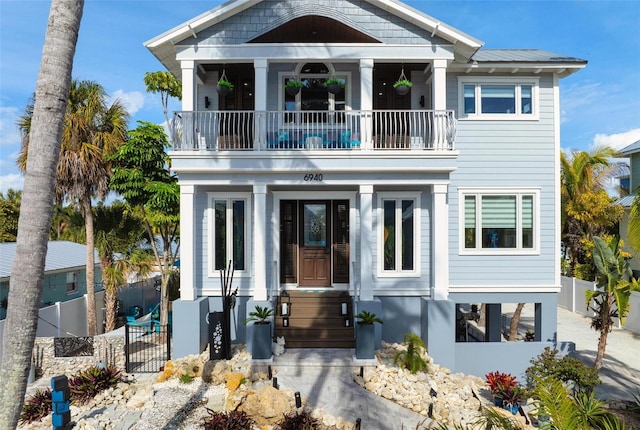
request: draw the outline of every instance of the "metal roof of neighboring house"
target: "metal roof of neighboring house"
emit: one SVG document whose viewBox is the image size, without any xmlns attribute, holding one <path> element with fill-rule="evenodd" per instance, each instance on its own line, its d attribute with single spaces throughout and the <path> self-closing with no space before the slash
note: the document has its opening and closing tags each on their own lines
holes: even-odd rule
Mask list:
<svg viewBox="0 0 640 430">
<path fill-rule="evenodd" d="M 48 246 L 45 264 L 45 273 L 58 271 L 73 268 L 86 266 L 86 245 L 65 241 L 49 241 Z M 4 280 L 9 279 L 16 249 L 16 242 L 9 242 L 5 243 L 0 243 L 0 280 Z M 96 264 L 99 264 L 99 258 L 96 251 Z"/>
<path fill-rule="evenodd" d="M 481 49 L 473 55 L 472 60 L 483 62 L 519 62 L 526 63 L 531 62 L 556 63 L 587 63 L 586 60 L 574 57 L 566 56 L 538 49 Z"/>
<path fill-rule="evenodd" d="M 631 207 L 635 197 L 635 195 L 628 195 L 619 199 L 616 203 L 617 204 L 627 208 Z"/>
<path fill-rule="evenodd" d="M 635 153 L 640 152 L 640 140 L 637 141 L 621 149 L 620 152 L 625 155 L 630 155 Z"/>
</svg>

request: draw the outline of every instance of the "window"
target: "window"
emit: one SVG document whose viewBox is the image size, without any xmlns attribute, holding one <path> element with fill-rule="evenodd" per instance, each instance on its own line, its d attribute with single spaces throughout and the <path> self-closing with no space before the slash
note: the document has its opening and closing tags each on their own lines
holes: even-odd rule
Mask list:
<svg viewBox="0 0 640 430">
<path fill-rule="evenodd" d="M 242 276 L 242 272 L 249 273 L 249 251 L 250 241 L 249 220 L 251 215 L 250 206 L 250 197 L 246 195 L 220 195 L 210 194 L 210 241 L 211 269 L 210 276 L 217 276 L 218 272 L 228 267 L 229 261 L 233 261 L 233 268 L 237 275 Z"/>
<path fill-rule="evenodd" d="M 71 294 L 76 292 L 77 290 L 77 272 L 67 272 L 66 275 L 66 290 L 67 294 Z"/>
<path fill-rule="evenodd" d="M 538 79 L 492 78 L 474 78 L 464 77 L 459 79 L 461 98 L 460 102 L 461 118 L 486 119 L 537 119 L 537 101 Z"/>
<path fill-rule="evenodd" d="M 420 210 L 419 198 L 414 195 L 401 195 L 395 194 L 380 194 L 378 202 L 379 235 L 378 246 L 378 276 L 419 275 L 419 247 L 420 239 L 419 217 Z"/>
<path fill-rule="evenodd" d="M 509 253 L 515 251 L 519 253 L 537 252 L 537 211 L 538 191 L 502 191 L 498 190 L 480 191 L 461 190 L 461 219 L 463 223 L 461 243 L 462 253 Z"/>
<path fill-rule="evenodd" d="M 281 94 L 283 94 L 283 109 L 288 112 L 303 111 L 313 111 L 301 116 L 289 115 L 285 118 L 287 123 L 298 121 L 319 123 L 339 120 L 343 117 L 334 117 L 326 114 L 321 111 L 344 111 L 346 106 L 346 98 L 347 78 L 346 74 L 336 75 L 331 64 L 327 65 L 323 63 L 306 63 L 298 67 L 299 71 L 295 78 L 290 75 L 281 75 Z M 325 82 L 332 77 L 341 81 L 343 85 L 341 90 L 336 94 L 331 94 L 325 86 Z M 299 79 L 302 84 L 300 91 L 296 94 L 290 94 L 285 91 L 285 84 L 291 79 Z"/>
</svg>

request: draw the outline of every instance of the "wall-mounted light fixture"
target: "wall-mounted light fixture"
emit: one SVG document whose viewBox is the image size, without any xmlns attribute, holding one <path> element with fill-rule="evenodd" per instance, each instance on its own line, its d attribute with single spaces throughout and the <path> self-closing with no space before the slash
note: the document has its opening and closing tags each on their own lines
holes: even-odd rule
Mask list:
<svg viewBox="0 0 640 430">
<path fill-rule="evenodd" d="M 341 315 L 343 316 L 347 315 L 347 303 L 343 303 L 345 302 L 341 303 Z"/>
<path fill-rule="evenodd" d="M 289 325 L 289 319 L 288 317 L 284 317 L 283 320 L 283 327 L 288 327 Z"/>
<path fill-rule="evenodd" d="M 424 108 L 425 106 L 425 96 L 423 95 L 421 95 L 419 101 L 419 105 Z"/>
<path fill-rule="evenodd" d="M 211 103 L 210 102 L 208 95 L 207 97 L 206 95 L 204 99 L 205 107 L 205 108 L 209 108 Z"/>
</svg>

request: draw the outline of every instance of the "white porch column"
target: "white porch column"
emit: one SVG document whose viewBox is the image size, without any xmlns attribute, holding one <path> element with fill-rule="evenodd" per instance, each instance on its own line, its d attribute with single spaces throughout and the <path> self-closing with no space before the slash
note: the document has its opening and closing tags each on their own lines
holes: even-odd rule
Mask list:
<svg viewBox="0 0 640 430">
<path fill-rule="evenodd" d="M 255 84 L 254 92 L 255 110 L 258 111 L 267 111 L 267 89 L 268 85 L 267 79 L 268 63 L 266 59 L 255 59 L 254 62 Z"/>
<path fill-rule="evenodd" d="M 433 271 L 432 284 L 432 297 L 436 300 L 448 300 L 449 278 L 449 242 L 448 238 L 449 230 L 449 211 L 447 198 L 448 184 L 435 184 L 432 186 L 433 198 L 433 230 L 432 253 L 433 257 L 432 262 Z"/>
<path fill-rule="evenodd" d="M 180 298 L 183 300 L 196 300 L 196 293 L 194 280 L 195 266 L 195 242 L 194 238 L 195 234 L 195 217 L 194 196 L 195 186 L 191 185 L 180 185 L 180 229 L 181 233 L 180 244 Z"/>
<path fill-rule="evenodd" d="M 266 253 L 267 249 L 266 244 L 266 227 L 267 223 L 266 196 L 266 185 L 262 184 L 257 184 L 253 186 L 254 202 L 254 227 L 253 231 L 254 239 L 254 270 L 253 274 L 254 286 L 254 290 L 253 299 L 257 301 L 263 301 L 267 300 L 266 270 Z"/>
<path fill-rule="evenodd" d="M 373 69 L 374 63 L 373 59 L 360 59 L 360 99 L 361 101 L 360 110 L 365 111 L 371 111 L 373 108 Z M 363 149 L 372 149 L 372 132 L 373 124 L 371 116 L 362 115 L 360 119 L 360 141 Z"/>
<path fill-rule="evenodd" d="M 195 62 L 192 60 L 181 60 L 182 80 L 182 111 L 193 111 L 195 108 L 195 95 L 196 91 L 195 78 Z"/>
<path fill-rule="evenodd" d="M 373 285 L 372 278 L 373 274 L 372 249 L 376 245 L 372 243 L 373 227 L 372 218 L 373 204 L 373 185 L 360 185 L 359 191 L 360 197 L 360 258 L 361 262 L 360 267 L 360 301 L 369 301 L 373 300 Z"/>
<path fill-rule="evenodd" d="M 447 60 L 439 59 L 435 59 L 433 62 L 432 93 L 433 101 L 432 105 L 434 110 L 446 110 L 446 78 Z"/>
</svg>

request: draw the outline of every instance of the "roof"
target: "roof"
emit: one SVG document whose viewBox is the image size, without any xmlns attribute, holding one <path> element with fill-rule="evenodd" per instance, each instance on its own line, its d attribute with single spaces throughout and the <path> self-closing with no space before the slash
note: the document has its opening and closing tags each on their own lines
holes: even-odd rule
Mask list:
<svg viewBox="0 0 640 430">
<path fill-rule="evenodd" d="M 638 152 L 640 152 L 640 140 L 637 141 L 621 149 L 620 152 L 624 155 L 628 156 Z"/>
<path fill-rule="evenodd" d="M 480 49 L 471 59 L 480 62 L 517 62 L 528 63 L 532 62 L 557 63 L 585 63 L 588 61 L 581 59 L 562 55 L 538 49 Z"/>
<path fill-rule="evenodd" d="M 65 241 L 49 241 L 48 246 L 45 264 L 45 273 L 60 271 L 67 269 L 82 267 L 86 266 L 86 257 L 87 249 L 86 245 Z M 9 242 L 5 243 L 0 243 L 0 279 L 4 280 L 9 278 L 13 263 L 16 247 L 16 242 Z M 100 262 L 96 251 L 96 265 Z"/>
<path fill-rule="evenodd" d="M 626 208 L 630 208 L 635 198 L 635 195 L 631 194 L 626 196 L 625 196 L 616 201 L 616 204 L 620 205 Z"/>
</svg>

